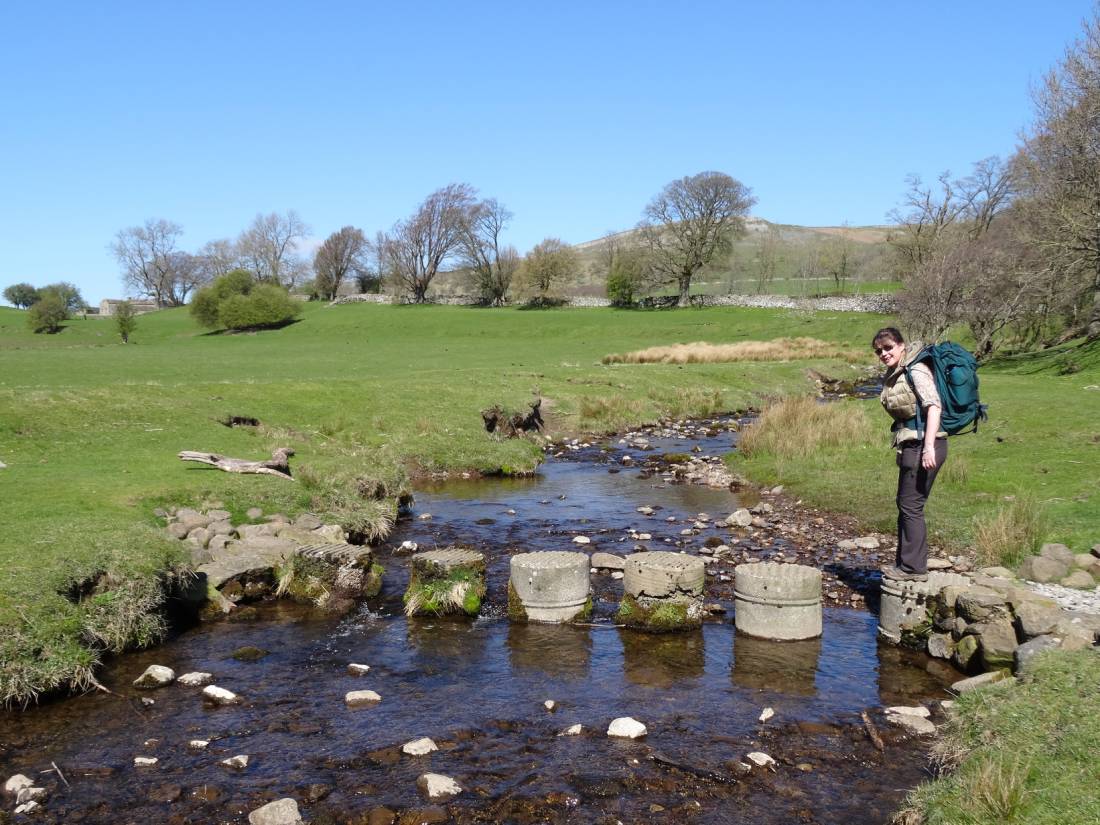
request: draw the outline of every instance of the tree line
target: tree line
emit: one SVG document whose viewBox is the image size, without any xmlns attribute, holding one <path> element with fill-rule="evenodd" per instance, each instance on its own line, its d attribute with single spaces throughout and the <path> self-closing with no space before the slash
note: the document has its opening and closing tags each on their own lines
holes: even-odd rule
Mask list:
<svg viewBox="0 0 1100 825">
<path fill-rule="evenodd" d="M 970 175 L 956 179 L 945 171 L 933 185 L 911 176 L 901 205 L 889 214 L 896 228 L 889 239 L 904 287 L 899 296 L 899 313 L 916 333 L 936 340 L 958 323 L 969 327 L 980 359 L 1002 348 L 1026 349 L 1084 335 L 1092 341 L 1100 337 L 1100 13 L 1094 13 L 1081 34 L 1033 93 L 1035 113 L 1012 157 L 991 157 L 975 163 Z"/>
</svg>

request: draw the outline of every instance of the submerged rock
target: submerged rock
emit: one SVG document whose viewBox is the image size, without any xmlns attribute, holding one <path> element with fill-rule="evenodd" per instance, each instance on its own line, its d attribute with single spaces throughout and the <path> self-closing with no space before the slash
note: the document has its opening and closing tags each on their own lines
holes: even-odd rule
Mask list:
<svg viewBox="0 0 1100 825">
<path fill-rule="evenodd" d="M 206 672 L 189 672 L 178 677 L 177 683 L 187 686 L 204 686 L 210 683 L 213 679 L 213 674 Z"/>
<path fill-rule="evenodd" d="M 283 798 L 272 802 L 254 810 L 249 814 L 248 821 L 250 825 L 300 825 L 303 821 L 299 812 L 297 802 L 291 798 Z"/>
<path fill-rule="evenodd" d="M 452 778 L 445 775 L 432 773 L 426 773 L 417 778 L 417 786 L 428 799 L 442 799 L 452 797 L 462 792 L 462 788 Z"/>
<path fill-rule="evenodd" d="M 438 747 L 432 739 L 427 737 L 423 737 L 406 743 L 401 748 L 402 752 L 408 755 L 419 756 L 427 754 L 438 750 Z"/>
<path fill-rule="evenodd" d="M 176 678 L 175 673 L 172 669 L 165 666 L 155 665 L 150 665 L 133 683 L 134 687 L 141 689 L 154 689 L 166 686 L 172 683 Z"/>
</svg>

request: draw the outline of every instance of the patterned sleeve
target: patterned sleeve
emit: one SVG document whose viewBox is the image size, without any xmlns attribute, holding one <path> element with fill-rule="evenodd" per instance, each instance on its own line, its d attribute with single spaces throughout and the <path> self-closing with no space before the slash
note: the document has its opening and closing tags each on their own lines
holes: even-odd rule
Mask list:
<svg viewBox="0 0 1100 825">
<path fill-rule="evenodd" d="M 922 408 L 935 407 L 942 407 L 942 403 L 930 369 L 926 364 L 920 363 L 914 365 L 910 370 L 914 388 L 920 400 Z"/>
</svg>

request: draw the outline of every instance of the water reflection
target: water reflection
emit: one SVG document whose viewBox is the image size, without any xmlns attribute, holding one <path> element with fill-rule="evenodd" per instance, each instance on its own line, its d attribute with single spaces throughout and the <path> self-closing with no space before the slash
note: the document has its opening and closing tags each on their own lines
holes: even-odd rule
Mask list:
<svg viewBox="0 0 1100 825">
<path fill-rule="evenodd" d="M 790 695 L 813 697 L 817 695 L 816 678 L 822 647 L 822 638 L 794 641 L 777 641 L 761 639 L 744 634 L 737 634 L 734 643 L 734 662 L 732 672 L 733 682 L 738 686 L 751 689 L 775 691 Z"/>
<path fill-rule="evenodd" d="M 588 676 L 592 650 L 591 632 L 589 628 L 566 625 L 538 624 L 511 624 L 508 628 L 506 644 L 512 669 L 518 672 L 535 671 L 554 678 L 580 679 Z"/>
<path fill-rule="evenodd" d="M 619 634 L 623 650 L 623 669 L 626 680 L 633 684 L 663 688 L 667 688 L 698 680 L 703 677 L 706 663 L 704 633 L 698 632 L 651 634 L 620 628 Z"/>
</svg>

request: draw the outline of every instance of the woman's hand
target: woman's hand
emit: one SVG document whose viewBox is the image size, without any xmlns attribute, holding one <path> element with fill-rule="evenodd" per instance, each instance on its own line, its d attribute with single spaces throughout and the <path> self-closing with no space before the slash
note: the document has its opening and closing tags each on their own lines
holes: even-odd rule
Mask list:
<svg viewBox="0 0 1100 825">
<path fill-rule="evenodd" d="M 933 470 L 937 465 L 937 460 L 934 446 L 926 446 L 922 449 L 921 460 L 921 466 L 927 470 Z"/>
</svg>

